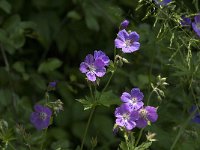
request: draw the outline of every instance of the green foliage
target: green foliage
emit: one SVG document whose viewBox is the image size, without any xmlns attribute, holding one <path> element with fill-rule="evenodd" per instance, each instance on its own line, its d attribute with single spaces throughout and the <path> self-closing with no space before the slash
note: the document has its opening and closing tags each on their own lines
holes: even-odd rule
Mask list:
<svg viewBox="0 0 200 150">
<path fill-rule="evenodd" d="M 62 64 L 62 63 L 59 59 L 55 58 L 51 58 L 46 61 L 40 64 L 39 69 L 38 67 L 38 72 L 41 73 L 48 73 L 53 71 L 60 67 Z"/>
<path fill-rule="evenodd" d="M 5 13 L 10 14 L 11 12 L 11 4 L 5 0 L 0 0 L 0 7 Z"/>
<path fill-rule="evenodd" d="M 143 143 L 134 149 L 135 150 L 145 150 L 149 148 L 151 146 L 152 142 L 145 142 Z"/>
</svg>

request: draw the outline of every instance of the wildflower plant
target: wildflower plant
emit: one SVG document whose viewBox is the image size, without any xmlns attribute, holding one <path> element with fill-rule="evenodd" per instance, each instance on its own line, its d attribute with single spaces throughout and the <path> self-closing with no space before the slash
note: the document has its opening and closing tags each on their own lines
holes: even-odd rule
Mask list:
<svg viewBox="0 0 200 150">
<path fill-rule="evenodd" d="M 125 20 L 120 24 L 118 35 L 114 41 L 115 47 L 113 51 L 114 55 L 114 59 L 113 61 L 102 51 L 94 51 L 94 55 L 88 54 L 85 59 L 80 65 L 80 71 L 86 75 L 86 80 L 88 84 L 90 91 L 90 96 L 88 96 L 84 99 L 76 99 L 83 104 L 85 110 L 91 109 L 90 115 L 85 130 L 80 148 L 80 150 L 84 150 L 84 145 L 88 130 L 91 123 L 92 118 L 95 111 L 98 106 L 105 106 L 109 107 L 112 105 L 119 105 L 120 102 L 114 99 L 103 99 L 104 95 L 108 93 L 106 90 L 109 85 L 111 80 L 119 67 L 122 67 L 124 63 L 130 63 L 127 59 L 123 57 L 123 53 L 132 53 L 137 51 L 140 49 L 140 45 L 139 41 L 140 37 L 136 31 L 127 30 L 127 26 L 129 25 L 129 21 Z M 157 108 L 152 106 L 145 106 L 143 101 L 144 95 L 139 88 L 134 88 L 129 92 L 123 92 L 121 96 L 121 100 L 122 104 L 116 108 L 114 113 L 116 118 L 115 123 L 113 129 L 113 133 L 118 134 L 121 130 L 124 135 L 125 143 L 122 141 L 119 147 L 124 150 L 131 149 L 138 149 L 144 145 L 146 145 L 146 149 L 151 146 L 152 141 L 149 140 L 143 143 L 139 144 L 142 133 L 145 127 L 152 122 L 156 122 L 158 118 Z M 110 77 L 101 92 L 97 90 L 101 79 L 105 75 L 111 73 Z M 134 128 L 141 128 L 141 132 L 136 141 L 135 142 Z M 158 89 L 158 87 L 162 85 L 168 84 L 162 79 L 159 84 L 154 91 Z M 107 72 L 105 67 L 108 67 Z M 125 145 L 124 147 L 121 145 Z"/>
</svg>

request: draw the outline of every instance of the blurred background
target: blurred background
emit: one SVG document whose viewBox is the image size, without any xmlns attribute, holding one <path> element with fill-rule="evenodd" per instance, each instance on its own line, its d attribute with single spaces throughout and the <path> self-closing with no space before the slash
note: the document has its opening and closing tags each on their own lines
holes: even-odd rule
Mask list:
<svg viewBox="0 0 200 150">
<path fill-rule="evenodd" d="M 156 76 L 160 75 L 166 77 L 169 85 L 165 91 L 166 97 L 159 101 L 154 94 L 151 100 L 150 105 L 156 106 L 160 105 L 158 110 L 159 118 L 156 123 L 146 129 L 156 133 L 157 142 L 154 142 L 151 148 L 153 150 L 164 150 L 169 148 L 177 134 L 179 128 L 189 115 L 188 109 L 193 103 L 193 96 L 189 94 L 188 88 L 191 74 L 183 74 L 184 70 L 177 70 L 183 64 L 178 55 L 175 59 L 177 67 L 172 67 L 169 60 L 175 50 L 168 48 L 170 43 L 170 38 L 162 40 L 156 37 L 160 29 L 159 25 L 154 28 L 153 25 L 155 19 L 152 17 L 142 20 L 147 13 L 145 7 L 135 11 L 138 4 L 138 0 L 39 0 L 0 0 L 0 44 L 1 48 L 0 63 L 0 119 L 6 120 L 13 136 L 18 138 L 13 140 L 13 145 L 20 150 L 28 149 L 23 140 L 15 130 L 18 124 L 22 125 L 32 136 L 30 143 L 33 149 L 37 149 L 37 144 L 42 140 L 40 136 L 41 132 L 36 130 L 30 123 L 29 118 L 35 104 L 43 100 L 46 89 L 49 82 L 56 81 L 57 83 L 56 91 L 50 93 L 50 99 L 53 101 L 60 98 L 64 104 L 64 111 L 60 112 L 48 130 L 46 143 L 47 149 L 55 149 L 60 147 L 63 149 L 73 150 L 80 144 L 89 114 L 89 111 L 84 111 L 82 105 L 75 100 L 89 95 L 89 90 L 84 75 L 80 73 L 79 66 L 87 54 L 93 54 L 93 50 L 102 50 L 113 60 L 114 40 L 118 32 L 120 23 L 127 18 L 130 22 L 129 29 L 140 34 L 140 40 L 141 46 L 140 50 L 134 53 L 123 55 L 131 62 L 118 69 L 108 89 L 114 93 L 114 97 L 107 97 L 119 101 L 122 92 L 131 90 L 134 87 L 139 87 L 144 94 L 146 100 L 151 90 L 150 82 L 156 83 Z M 98 107 L 93 118 L 88 134 L 85 147 L 91 149 L 91 140 L 97 139 L 97 150 L 104 150 L 117 149 L 120 139 L 123 139 L 120 134 L 114 135 L 112 129 L 115 121 L 114 112 L 116 105 L 109 107 Z M 199 137 L 199 124 L 191 123 L 180 139 L 177 150 L 192 150 L 199 149 L 200 142 Z M 178 4 L 183 4 L 194 13 L 196 13 L 193 4 L 186 0 L 175 2 Z M 102 80 L 98 89 L 101 90 L 110 76 L 106 75 Z M 135 128 L 135 135 L 137 136 L 139 130 Z M 142 139 L 145 140 L 145 133 Z"/>
</svg>

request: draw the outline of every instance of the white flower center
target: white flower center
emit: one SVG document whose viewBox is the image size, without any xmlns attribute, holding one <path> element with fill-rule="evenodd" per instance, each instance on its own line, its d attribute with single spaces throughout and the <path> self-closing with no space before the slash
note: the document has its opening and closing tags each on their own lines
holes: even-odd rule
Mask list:
<svg viewBox="0 0 200 150">
<path fill-rule="evenodd" d="M 125 113 L 124 115 L 123 113 L 123 119 L 125 120 L 129 120 L 129 113 Z"/>
<path fill-rule="evenodd" d="M 200 23 L 197 23 L 196 26 L 200 31 Z"/>
<path fill-rule="evenodd" d="M 135 97 L 134 97 L 130 100 L 132 100 L 132 103 L 136 103 L 137 102 L 137 98 Z"/>
<path fill-rule="evenodd" d="M 147 115 L 147 111 L 145 109 L 141 109 L 139 112 L 140 116 L 145 119 L 146 119 Z"/>
<path fill-rule="evenodd" d="M 47 114 L 44 112 L 40 112 L 39 115 L 40 119 L 45 120 L 47 118 Z"/>
<path fill-rule="evenodd" d="M 89 69 L 91 72 L 95 72 L 96 69 L 94 65 L 89 65 Z"/>
<path fill-rule="evenodd" d="M 132 40 L 127 40 L 125 41 L 126 47 L 130 47 L 132 43 Z"/>
</svg>

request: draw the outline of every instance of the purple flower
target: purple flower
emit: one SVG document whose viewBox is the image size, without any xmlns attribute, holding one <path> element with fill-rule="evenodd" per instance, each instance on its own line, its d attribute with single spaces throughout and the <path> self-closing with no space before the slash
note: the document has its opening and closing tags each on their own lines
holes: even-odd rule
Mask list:
<svg viewBox="0 0 200 150">
<path fill-rule="evenodd" d="M 105 75 L 106 71 L 105 65 L 106 66 L 108 66 L 110 61 L 110 59 L 106 56 L 104 52 L 100 51 L 95 51 L 94 54 L 94 56 L 90 54 L 87 55 L 85 59 L 85 61 L 80 64 L 80 71 L 83 73 L 85 73 L 88 79 L 88 80 L 92 81 L 96 81 L 96 77 L 103 77 Z"/>
<path fill-rule="evenodd" d="M 124 20 L 120 25 L 120 30 L 125 29 L 126 29 L 129 24 L 129 21 L 128 20 Z"/>
<path fill-rule="evenodd" d="M 55 82 L 49 82 L 49 85 L 48 86 L 52 88 L 55 88 L 57 83 L 58 82 L 53 81 Z"/>
<path fill-rule="evenodd" d="M 198 112 L 196 112 L 193 117 L 192 120 L 192 122 L 200 124 L 200 113 Z M 193 111 L 197 111 L 197 106 L 193 105 L 190 110 L 190 113 L 195 112 Z"/>
<path fill-rule="evenodd" d="M 39 130 L 40 130 L 44 129 L 48 127 L 50 123 L 50 120 L 52 113 L 51 109 L 47 107 L 37 104 L 34 107 L 35 112 L 32 112 L 30 119 L 31 123 Z"/>
<path fill-rule="evenodd" d="M 190 27 L 191 25 L 191 19 L 187 17 L 183 16 L 180 18 L 182 18 L 181 23 L 182 26 Z"/>
<path fill-rule="evenodd" d="M 148 121 L 153 122 L 155 122 L 156 121 L 158 117 L 157 112 L 157 108 L 149 106 L 147 106 L 145 107 L 140 109 L 139 112 L 139 118 L 136 122 L 138 128 L 143 128 L 147 126 L 148 122 Z"/>
<path fill-rule="evenodd" d="M 172 1 L 170 0 L 154 0 L 156 4 L 161 6 L 165 6 Z"/>
<path fill-rule="evenodd" d="M 140 43 L 138 42 L 139 40 L 139 36 L 136 32 L 132 32 L 128 33 L 124 28 L 123 30 L 119 31 L 116 39 L 115 40 L 115 47 L 117 48 L 121 48 L 124 53 L 131 53 L 138 50 L 140 47 Z"/>
<path fill-rule="evenodd" d="M 192 119 L 193 122 L 196 123 L 200 124 L 200 114 L 199 113 L 195 115 Z"/>
<path fill-rule="evenodd" d="M 118 126 L 126 128 L 128 130 L 132 130 L 135 126 L 136 128 L 136 122 L 135 122 L 139 117 L 139 115 L 137 111 L 131 111 L 131 110 L 127 104 L 122 104 L 120 107 L 116 108 L 115 113 L 116 121 L 116 125 L 118 125 Z"/>
<path fill-rule="evenodd" d="M 200 14 L 196 16 L 195 15 L 194 20 L 195 22 L 192 23 L 193 30 L 194 30 L 199 37 L 200 37 Z"/>
<path fill-rule="evenodd" d="M 126 92 L 122 93 L 121 100 L 123 102 L 127 103 L 129 106 L 131 110 L 137 110 L 141 108 L 142 106 L 143 108 L 144 103 L 142 101 L 144 96 L 142 92 L 141 93 L 139 88 L 133 88 L 130 93 L 130 94 Z"/>
<path fill-rule="evenodd" d="M 94 51 L 94 59 L 96 60 L 97 59 L 101 59 L 105 65 L 106 66 L 108 66 L 110 62 L 110 59 L 109 58 L 104 52 L 100 51 Z"/>
</svg>

